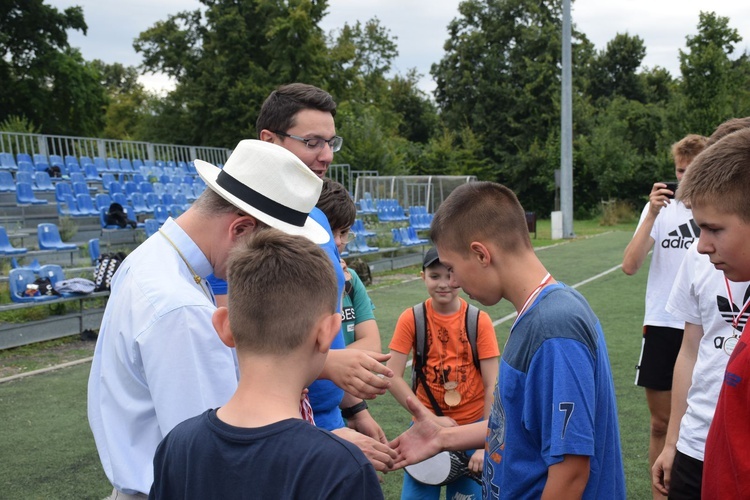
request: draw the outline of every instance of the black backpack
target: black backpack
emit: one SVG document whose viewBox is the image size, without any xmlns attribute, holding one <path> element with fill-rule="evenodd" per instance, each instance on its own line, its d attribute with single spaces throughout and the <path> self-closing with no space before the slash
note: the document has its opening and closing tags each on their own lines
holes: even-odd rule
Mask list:
<svg viewBox="0 0 750 500">
<path fill-rule="evenodd" d="M 416 391 L 418 380 L 424 376 L 423 370 L 427 354 L 427 340 L 426 336 L 427 314 L 425 303 L 423 302 L 412 307 L 415 324 L 415 339 L 414 352 L 412 366 L 412 390 Z M 481 373 L 480 364 L 478 357 L 477 342 L 477 336 L 479 312 L 478 308 L 469 303 L 465 315 L 465 326 L 472 353 L 473 362 L 478 371 Z M 426 385 L 425 385 L 428 395 L 432 396 Z"/>
<path fill-rule="evenodd" d="M 110 253 L 102 254 L 98 260 L 94 273 L 95 292 L 106 291 L 110 290 L 111 280 L 119 266 L 126 256 L 124 252 L 118 252 L 114 253 Z"/>
</svg>

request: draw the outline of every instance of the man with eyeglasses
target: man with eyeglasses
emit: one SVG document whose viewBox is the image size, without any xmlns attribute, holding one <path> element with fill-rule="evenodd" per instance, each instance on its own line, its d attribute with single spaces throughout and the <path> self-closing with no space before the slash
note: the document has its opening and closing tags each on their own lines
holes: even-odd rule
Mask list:
<svg viewBox="0 0 750 500">
<path fill-rule="evenodd" d="M 345 349 L 344 336 L 341 332 L 333 344 L 320 379 L 311 385 L 309 391 L 316 425 L 331 431 L 358 446 L 378 470 L 387 470 L 391 457 L 384 455 L 387 440 L 381 428 L 369 414 L 363 396 L 370 398 L 383 393 L 381 389 L 390 385 L 387 378 L 376 377 L 371 371 L 384 372 L 381 362 L 386 361 L 390 355 L 354 349 Z M 334 119 L 337 106 L 331 95 L 319 88 L 301 83 L 295 83 L 282 86 L 272 92 L 264 102 L 256 123 L 258 139 L 279 145 L 293 153 L 319 177 L 324 177 L 333 159 L 333 154 L 341 149 L 344 140 L 336 134 Z M 326 228 L 331 228 L 324 214 L 316 208 L 309 215 Z M 334 267 L 343 276 L 333 238 L 331 253 L 337 255 Z M 393 376 L 390 370 L 386 377 Z"/>
</svg>

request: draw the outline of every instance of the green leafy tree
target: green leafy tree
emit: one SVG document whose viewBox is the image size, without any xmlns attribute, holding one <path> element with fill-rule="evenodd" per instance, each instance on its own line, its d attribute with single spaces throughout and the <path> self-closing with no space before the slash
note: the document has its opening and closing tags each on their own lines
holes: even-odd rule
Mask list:
<svg viewBox="0 0 750 500">
<path fill-rule="evenodd" d="M 644 81 L 639 76 L 637 72 L 646 54 L 646 48 L 641 37 L 618 33 L 607 45 L 605 49 L 596 55 L 591 65 L 591 72 L 589 93 L 593 99 L 608 98 L 618 95 L 630 99 L 641 101 L 645 99 Z"/>
<path fill-rule="evenodd" d="M 61 11 L 46 4 L 41 0 L 12 0 L 0 3 L 0 86 L 4 89 L 0 93 L 0 120 L 12 115 L 24 116 L 46 133 L 81 135 L 97 135 L 103 124 L 103 109 L 106 104 L 106 95 L 100 87 L 96 70 L 84 60 L 78 50 L 69 47 L 66 30 L 72 29 L 86 33 L 87 28 L 81 7 L 71 7 Z"/>
<path fill-rule="evenodd" d="M 709 135 L 718 124 L 740 112 L 748 111 L 735 109 L 735 97 L 743 87 L 747 88 L 747 80 L 743 80 L 742 71 L 735 71 L 735 64 L 730 58 L 734 51 L 734 45 L 742 40 L 737 30 L 729 26 L 729 18 L 712 13 L 701 12 L 698 25 L 698 35 L 687 36 L 687 51 L 680 50 L 679 56 L 682 79 L 680 88 L 684 98 L 683 107 L 679 113 L 684 130 L 694 133 Z"/>
<path fill-rule="evenodd" d="M 177 129 L 162 126 L 150 127 L 154 131 L 165 131 L 169 134 L 161 139 L 183 143 L 217 145 L 232 147 L 242 138 L 253 137 L 255 118 L 264 98 L 278 85 L 294 81 L 301 81 L 325 87 L 326 79 L 330 72 L 324 35 L 319 25 L 327 7 L 327 1 L 299 0 L 246 0 L 232 1 L 202 0 L 206 12 L 182 12 L 156 24 L 139 36 L 133 46 L 144 55 L 143 67 L 148 71 L 163 72 L 178 79 L 177 88 L 169 98 L 169 121 L 184 110 L 186 120 L 177 123 Z"/>
<path fill-rule="evenodd" d="M 147 111 L 148 93 L 138 81 L 139 72 L 135 67 L 123 65 L 119 63 L 109 64 L 99 60 L 93 60 L 92 64 L 100 74 L 100 79 L 108 94 L 109 102 L 105 114 L 105 125 L 101 136 L 108 138 L 131 140 L 137 137 L 139 127 L 144 116 Z"/>
<path fill-rule="evenodd" d="M 430 70 L 437 83 L 435 97 L 442 117 L 447 127 L 457 130 L 467 126 L 482 139 L 483 153 L 493 166 L 495 179 L 513 188 L 528 207 L 548 206 L 551 193 L 546 187 L 552 180 L 552 172 L 559 164 L 559 152 L 556 159 L 542 155 L 551 164 L 544 164 L 544 182 L 540 181 L 541 166 L 538 155 L 532 156 L 530 152 L 533 144 L 546 144 L 549 136 L 558 133 L 560 118 L 559 112 L 562 4 L 559 0 L 530 1 L 526 0 L 467 0 L 459 5 L 459 16 L 449 24 L 444 57 Z M 588 61 L 592 49 L 585 37 L 574 31 L 574 61 Z M 576 80 L 576 92 L 582 92 L 585 87 Z"/>
</svg>

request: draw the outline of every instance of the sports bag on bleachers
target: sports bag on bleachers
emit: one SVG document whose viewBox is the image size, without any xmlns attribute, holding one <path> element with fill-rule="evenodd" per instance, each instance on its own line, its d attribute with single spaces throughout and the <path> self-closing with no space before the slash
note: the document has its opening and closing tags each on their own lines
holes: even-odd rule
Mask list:
<svg viewBox="0 0 750 500">
<path fill-rule="evenodd" d="M 97 262 L 94 275 L 95 292 L 110 290 L 110 286 L 113 275 L 126 256 L 124 252 L 117 252 L 115 253 L 106 253 L 101 255 Z"/>
</svg>

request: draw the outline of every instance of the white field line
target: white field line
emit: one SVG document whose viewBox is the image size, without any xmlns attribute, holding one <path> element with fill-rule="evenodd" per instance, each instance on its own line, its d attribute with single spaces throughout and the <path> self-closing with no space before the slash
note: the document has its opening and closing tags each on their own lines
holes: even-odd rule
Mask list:
<svg viewBox="0 0 750 500">
<path fill-rule="evenodd" d="M 93 357 L 89 357 L 82 359 L 73 361 L 37 370 L 18 374 L 0 379 L 0 383 L 3 383 L 33 375 L 45 373 L 56 370 L 92 361 Z M 610 269 L 591 277 L 572 286 L 574 289 L 595 280 L 621 268 L 621 264 Z M 516 317 L 517 313 L 512 313 L 493 322 L 493 327 Z M 536 251 L 543 250 L 570 243 L 567 241 L 559 243 L 537 248 Z M 406 366 L 408 367 L 412 365 L 412 360 L 408 359 Z M 420 278 L 416 277 L 406 281 L 413 281 Z M 598 236 L 607 232 L 587 237 L 586 238 Z M 379 288 L 387 288 L 394 285 L 387 285 Z"/>
<path fill-rule="evenodd" d="M 571 286 L 575 289 L 596 280 L 609 274 L 621 268 L 623 266 L 619 264 L 613 267 L 598 274 L 590 277 L 580 282 Z M 493 326 L 496 326 L 510 320 L 515 319 L 518 313 L 514 312 L 493 322 Z M 408 359 L 406 366 L 408 367 L 412 365 L 412 360 Z"/>
<path fill-rule="evenodd" d="M 40 374 L 49 372 L 55 370 L 73 366 L 80 364 L 86 363 L 92 361 L 93 357 L 89 357 L 77 360 L 76 360 L 45 368 L 23 373 L 18 374 L 3 378 L 0 378 L 0 383 L 8 382 L 14 380 L 23 378 L 28 376 Z"/>
</svg>

